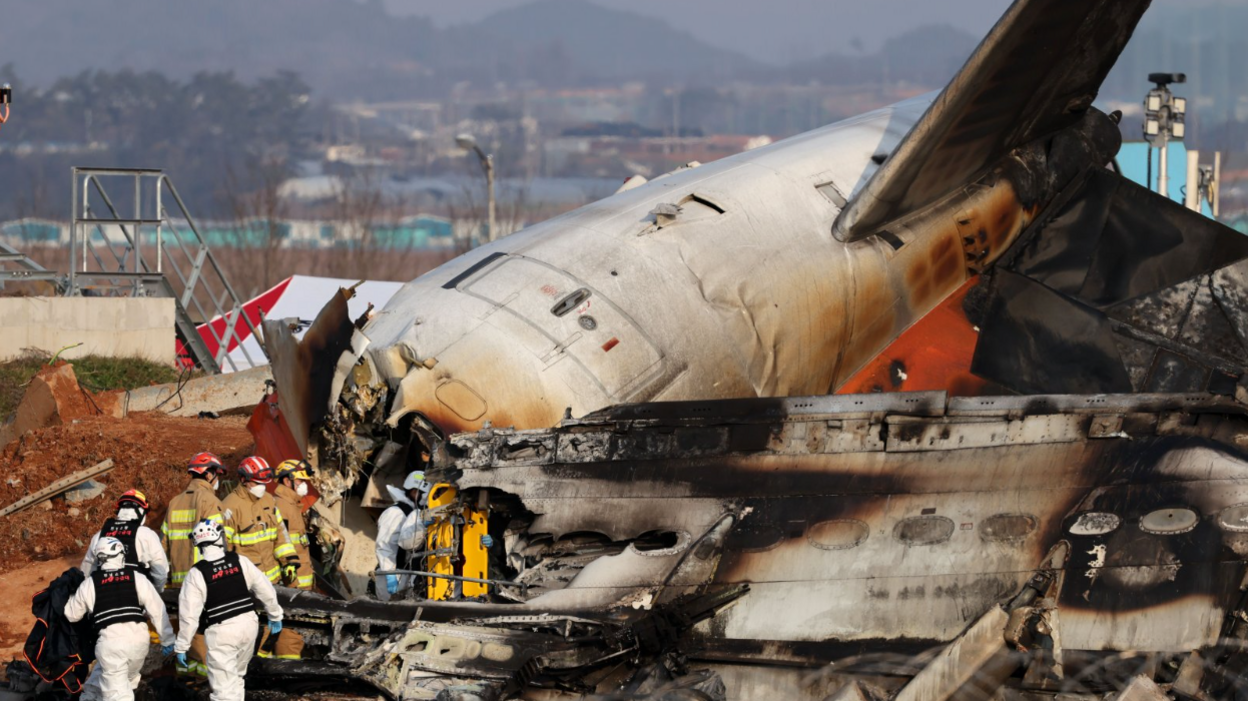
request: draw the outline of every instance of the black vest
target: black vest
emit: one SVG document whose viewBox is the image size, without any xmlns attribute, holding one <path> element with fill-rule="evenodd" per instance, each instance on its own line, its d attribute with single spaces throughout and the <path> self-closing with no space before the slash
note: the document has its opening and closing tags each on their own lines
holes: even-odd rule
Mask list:
<svg viewBox="0 0 1248 701">
<path fill-rule="evenodd" d="M 95 570 L 92 574 L 96 602 L 93 611 L 93 622 L 97 632 L 113 624 L 127 622 L 145 622 L 145 616 L 137 594 L 136 573 L 128 568 L 109 571 Z"/>
<path fill-rule="evenodd" d="M 150 568 L 144 564 L 140 563 L 137 552 L 136 539 L 138 529 L 142 525 L 140 521 L 120 521 L 115 518 L 109 518 L 105 523 L 99 534 L 99 538 L 112 537 L 122 542 L 125 547 L 125 561 L 127 566 L 135 569 L 145 575 L 149 572 Z"/>
<path fill-rule="evenodd" d="M 200 618 L 199 629 L 201 633 L 208 627 L 252 611 L 256 608 L 257 602 L 249 589 L 240 564 L 240 555 L 232 552 L 226 554 L 222 559 L 215 561 L 200 560 L 194 566 L 204 578 L 207 593 L 204 608 Z"/>
</svg>

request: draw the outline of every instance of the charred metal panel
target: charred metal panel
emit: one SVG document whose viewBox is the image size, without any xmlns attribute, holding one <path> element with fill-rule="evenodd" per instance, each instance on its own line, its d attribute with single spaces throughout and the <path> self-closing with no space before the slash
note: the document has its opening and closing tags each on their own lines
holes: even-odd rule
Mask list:
<svg viewBox="0 0 1248 701">
<path fill-rule="evenodd" d="M 1025 277 L 999 270 L 994 277 L 994 299 L 983 321 L 972 367 L 976 374 L 1026 394 L 1057 393 L 1119 393 L 1132 391 L 1131 382 L 1118 351 L 1110 321 L 1103 313 L 1073 301 Z"/>
<path fill-rule="evenodd" d="M 1232 395 L 1236 380 L 1245 373 L 1248 352 L 1238 324 L 1248 313 L 1243 296 L 1235 292 L 1218 293 L 1213 280 L 1227 281 L 1233 291 L 1248 257 L 1248 238 L 1099 168 L 1089 169 L 1028 231 L 986 283 L 987 303 L 972 366 L 974 373 L 1019 393 L 1078 392 L 1211 392 Z"/>
<path fill-rule="evenodd" d="M 324 420 L 342 389 L 343 377 L 368 342 L 357 331 L 349 315 L 347 302 L 354 294 L 353 290 L 342 289 L 326 305 L 301 340 L 295 339 L 288 320 L 265 320 L 264 328 L 266 350 L 272 362 L 274 378 L 282 403 L 283 414 L 301 451 L 307 451 L 310 428 Z M 344 356 L 348 358 L 345 371 L 338 367 Z"/>
<path fill-rule="evenodd" d="M 492 533 L 498 533 L 514 587 L 503 604 L 331 602 L 303 593 L 284 601 L 291 622 L 346 675 L 408 698 L 456 687 L 500 699 L 536 680 L 596 679 L 594 683 L 654 688 L 644 663 L 623 678 L 594 676 L 591 669 L 658 636 L 680 641 L 681 658 L 721 670 L 729 699 L 773 678 L 798 699 L 819 699 L 844 685 L 816 674 L 797 684 L 770 666 L 780 664 L 815 669 L 827 664 L 876 684 L 874 660 L 900 658 L 883 688 L 895 690 L 912 677 L 923 698 L 961 697 L 993 691 L 1013 666 L 1027 665 L 1021 684 L 1032 691 L 1099 688 L 1108 673 L 1094 671 L 1108 651 L 1143 649 L 1178 659 L 1196 648 L 1214 653 L 1228 615 L 1239 607 L 1248 534 L 1248 417 L 1242 404 L 1205 395 L 1131 395 L 957 398 L 945 410 L 911 396 L 789 399 L 790 415 L 778 415 L 774 400 L 757 400 L 754 413 L 737 401 L 694 413 L 635 407 L 606 411 L 547 430 L 489 430 L 452 437 L 447 472 L 468 504 L 488 492 Z M 658 612 L 743 585 L 750 591 L 687 625 Z M 730 438 L 741 426 L 753 427 L 768 440 L 743 451 Z M 997 607 L 1010 611 L 1008 631 L 971 624 L 1004 616 Z M 681 670 L 663 683 L 701 683 Z M 738 674 L 740 664 L 759 665 L 753 675 Z M 951 643 L 941 654 L 912 656 Z M 1016 651 L 1004 658 L 1006 632 Z"/>
<path fill-rule="evenodd" d="M 1221 443 L 1245 431 L 1244 407 L 1205 396 L 997 397 L 952 400 L 944 416 L 934 416 L 926 404 L 914 415 L 889 415 L 885 396 L 791 400 L 792 416 L 768 419 L 775 402 L 755 399 L 759 411 L 747 412 L 741 402 L 723 402 L 724 411 L 668 412 L 660 405 L 605 411 L 550 431 L 494 431 L 454 437 L 462 490 L 486 488 L 518 497 L 527 514 L 522 537 L 559 539 L 581 532 L 601 533 L 604 541 L 625 543 L 646 533 L 671 532 L 678 543 L 669 551 L 644 555 L 625 548 L 575 566 L 553 590 L 547 582 L 532 604 L 571 606 L 629 604 L 682 591 L 698 579 L 673 579 L 682 551 L 726 518 L 734 519 L 713 577 L 716 584 L 749 583 L 753 591 L 702 633 L 737 640 L 851 640 L 881 637 L 947 640 L 967 625 L 966 610 L 982 610 L 1023 587 L 1033 569 L 1062 538 L 1076 544 L 1062 600 L 1065 645 L 1086 649 L 1123 645 L 1123 631 L 1138 630 L 1148 615 L 1167 624 L 1149 627 L 1159 650 L 1210 644 L 1221 616 L 1213 602 L 1225 598 L 1240 580 L 1228 570 L 1243 536 L 1221 529 L 1226 544 L 1150 551 L 1147 539 L 1197 538 L 1203 525 L 1186 534 L 1159 533 L 1147 518 L 1197 513 L 1204 524 L 1248 497 L 1231 476 L 1248 465 L 1239 449 Z M 730 439 L 744 425 L 769 439 L 745 450 Z M 1114 520 L 1112 529 L 1074 528 L 1092 511 Z M 1119 625 L 1084 625 L 1108 609 L 1123 619 Z M 522 461 L 489 460 L 524 445 Z M 783 603 L 799 596 L 808 603 L 799 614 Z M 524 551 L 559 560 L 559 547 L 542 551 Z M 879 410 L 857 417 L 860 400 Z M 1105 544 L 1105 563 L 1089 553 Z M 1125 532 L 1145 538 L 1118 542 Z M 1108 597 L 1091 607 L 1085 597 Z"/>
</svg>

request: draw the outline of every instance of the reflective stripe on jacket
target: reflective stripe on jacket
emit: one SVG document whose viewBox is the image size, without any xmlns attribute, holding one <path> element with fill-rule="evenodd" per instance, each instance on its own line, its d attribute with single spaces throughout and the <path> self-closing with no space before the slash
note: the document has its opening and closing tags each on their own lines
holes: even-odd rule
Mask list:
<svg viewBox="0 0 1248 701">
<path fill-rule="evenodd" d="M 276 582 L 280 576 L 280 565 L 288 560 L 296 557 L 296 551 L 290 540 L 280 512 L 272 496 L 267 493 L 257 500 L 244 486 L 240 485 L 223 501 L 224 531 L 230 549 L 250 559 L 271 582 Z"/>
<path fill-rule="evenodd" d="M 199 554 L 191 540 L 191 533 L 196 522 L 206 519 L 222 523 L 222 504 L 209 482 L 195 477 L 185 490 L 170 501 L 161 529 L 161 542 L 168 556 L 170 569 L 169 586 L 173 588 L 180 587 L 190 569 L 199 559 Z"/>
<path fill-rule="evenodd" d="M 302 589 L 311 589 L 314 578 L 310 556 L 306 522 L 298 494 L 290 487 L 284 484 L 279 484 L 273 494 L 274 499 L 285 524 L 290 540 L 293 545 L 299 560 L 298 580 L 292 586 Z"/>
</svg>

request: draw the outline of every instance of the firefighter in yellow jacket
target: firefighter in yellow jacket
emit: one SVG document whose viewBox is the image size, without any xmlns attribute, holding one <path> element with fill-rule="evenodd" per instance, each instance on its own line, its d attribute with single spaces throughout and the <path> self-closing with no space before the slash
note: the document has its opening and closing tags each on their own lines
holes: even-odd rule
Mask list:
<svg viewBox="0 0 1248 701">
<path fill-rule="evenodd" d="M 239 485 L 223 502 L 224 529 L 229 549 L 250 559 L 272 583 L 277 583 L 283 576 L 294 577 L 299 563 L 295 548 L 289 538 L 282 514 L 267 487 L 273 480 L 273 471 L 262 457 L 252 456 L 243 460 L 238 467 Z"/>
<path fill-rule="evenodd" d="M 220 477 L 226 470 L 220 459 L 211 452 L 201 452 L 191 459 L 187 469 L 191 479 L 185 490 L 170 500 L 160 531 L 161 541 L 170 563 L 168 588 L 179 589 L 193 565 L 201 558 L 190 537 L 195 524 L 202 520 L 222 523 L 222 504 L 215 493 Z M 206 649 L 203 635 L 196 635 L 192 643 L 187 667 L 179 671 L 195 673 L 201 676 L 206 675 Z"/>
<path fill-rule="evenodd" d="M 238 468 L 240 484 L 223 502 L 226 541 L 231 550 L 249 559 L 273 583 L 282 582 L 288 586 L 296 581 L 300 562 L 284 521 L 285 517 L 267 488 L 273 481 L 273 470 L 262 457 L 253 456 L 243 459 Z M 300 659 L 304 641 L 297 631 L 282 630 L 271 654 L 265 651 L 268 632 L 263 635 L 260 656 L 284 659 Z"/>
<path fill-rule="evenodd" d="M 283 568 L 282 581 L 285 586 L 307 590 L 312 588 L 314 577 L 310 556 L 306 522 L 303 513 L 301 498 L 307 495 L 313 468 L 304 460 L 287 460 L 280 464 L 275 474 L 276 484 L 274 498 L 285 524 L 290 540 L 294 546 L 298 560 L 298 571 L 292 575 L 288 567 Z M 272 652 L 268 652 L 264 643 L 269 636 L 266 632 L 258 655 L 263 658 L 274 657 L 281 659 L 301 659 L 304 640 L 297 630 L 285 628 L 280 631 Z"/>
<path fill-rule="evenodd" d="M 305 460 L 286 460 L 279 465 L 275 473 L 276 485 L 273 495 L 284 520 L 290 539 L 295 549 L 299 562 L 297 577 L 294 581 L 283 581 L 286 585 L 298 589 L 311 590 L 314 582 L 314 578 L 309 549 L 310 544 L 307 525 L 304 515 L 301 501 L 308 493 L 313 470 Z"/>
</svg>

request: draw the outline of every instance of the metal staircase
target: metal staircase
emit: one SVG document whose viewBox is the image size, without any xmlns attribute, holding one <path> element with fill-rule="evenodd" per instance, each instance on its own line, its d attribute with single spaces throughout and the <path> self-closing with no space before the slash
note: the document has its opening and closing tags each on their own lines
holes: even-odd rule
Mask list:
<svg viewBox="0 0 1248 701">
<path fill-rule="evenodd" d="M 258 339 L 258 328 L 243 312 L 243 305 L 194 222 L 174 184 L 162 170 L 73 167 L 73 201 L 67 276 L 49 271 L 10 246 L 0 245 L 0 285 L 5 281 L 54 280 L 61 295 L 169 297 L 175 301 L 176 332 L 185 356 L 211 375 L 227 367 L 235 371 L 268 363 L 266 357 L 252 358 L 237 330 L 240 322 Z M 239 364 L 228 352 L 231 342 L 240 348 L 245 362 Z M 208 330 L 209 340 L 200 335 L 199 325 Z M 132 204 L 123 213 L 117 202 Z M 122 199 L 112 197 L 120 192 Z"/>
<path fill-rule="evenodd" d="M 54 283 L 60 283 L 60 277 L 57 272 L 48 270 L 25 254 L 19 251 L 8 244 L 0 241 L 0 289 L 3 289 L 4 281 L 21 281 L 25 282 L 42 281 Z"/>
</svg>

